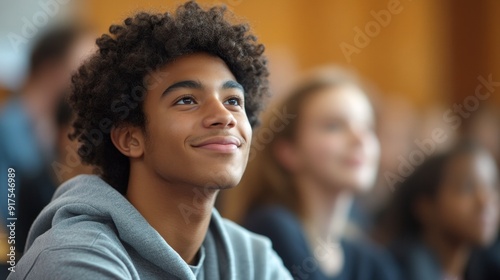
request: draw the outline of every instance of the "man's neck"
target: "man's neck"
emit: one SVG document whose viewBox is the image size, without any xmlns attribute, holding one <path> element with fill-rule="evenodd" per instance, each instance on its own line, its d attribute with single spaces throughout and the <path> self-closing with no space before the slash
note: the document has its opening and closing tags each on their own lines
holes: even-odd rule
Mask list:
<svg viewBox="0 0 500 280">
<path fill-rule="evenodd" d="M 161 179 L 157 176 L 147 176 L 135 174 L 131 170 L 126 197 L 143 216 L 148 222 L 181 257 L 189 264 L 195 264 L 197 261 L 197 254 L 206 235 L 210 221 L 214 202 L 218 191 L 211 191 L 198 187 L 177 184 L 173 185 Z"/>
</svg>

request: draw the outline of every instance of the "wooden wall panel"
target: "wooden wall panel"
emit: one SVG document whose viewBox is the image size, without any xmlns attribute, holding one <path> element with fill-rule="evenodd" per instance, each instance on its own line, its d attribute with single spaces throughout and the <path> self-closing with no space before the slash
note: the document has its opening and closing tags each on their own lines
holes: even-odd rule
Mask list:
<svg viewBox="0 0 500 280">
<path fill-rule="evenodd" d="M 467 95 L 476 84 L 476 73 L 500 73 L 500 25 L 500 2 L 492 0 L 466 1 L 434 1 L 426 0 L 416 1 L 406 0 L 340 1 L 318 0 L 314 1 L 286 0 L 265 1 L 261 0 L 224 0 L 214 1 L 207 0 L 198 2 L 205 4 L 224 3 L 240 17 L 250 22 L 262 42 L 266 44 L 272 63 L 276 53 L 287 53 L 293 63 L 287 64 L 283 55 L 274 61 L 276 65 L 272 69 L 283 76 L 291 76 L 292 72 L 286 72 L 292 64 L 300 70 L 328 63 L 334 63 L 357 69 L 360 74 L 375 84 L 389 97 L 397 96 L 406 98 L 417 107 L 426 107 L 433 104 L 448 106 Z M 149 0 L 145 1 L 124 0 L 119 2 L 91 0 L 87 2 L 87 18 L 97 26 L 100 32 L 105 32 L 111 23 L 116 23 L 137 10 L 144 9 L 156 11 L 171 9 L 184 1 Z M 348 60 L 340 48 L 342 42 L 353 45 L 357 27 L 363 30 L 375 20 L 373 13 L 389 10 L 389 6 L 401 11 L 392 15 L 389 24 L 382 26 L 367 46 L 362 48 Z"/>
</svg>

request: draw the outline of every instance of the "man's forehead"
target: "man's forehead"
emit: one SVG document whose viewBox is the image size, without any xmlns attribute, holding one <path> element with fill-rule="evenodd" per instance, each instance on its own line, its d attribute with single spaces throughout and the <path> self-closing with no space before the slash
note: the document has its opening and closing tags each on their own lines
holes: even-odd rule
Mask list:
<svg viewBox="0 0 500 280">
<path fill-rule="evenodd" d="M 222 83 L 226 81 L 236 81 L 234 75 L 222 59 L 216 56 L 204 53 L 196 53 L 194 54 L 184 55 L 166 64 L 155 69 L 149 69 L 144 79 L 144 83 L 149 86 L 159 83 L 164 85 L 176 83 L 182 81 L 195 81 L 203 84 L 215 81 Z"/>
</svg>

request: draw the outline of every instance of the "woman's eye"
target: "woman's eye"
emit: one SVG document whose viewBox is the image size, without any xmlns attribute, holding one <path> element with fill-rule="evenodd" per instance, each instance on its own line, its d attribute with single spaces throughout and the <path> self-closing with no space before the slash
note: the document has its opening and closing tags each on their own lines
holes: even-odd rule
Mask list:
<svg viewBox="0 0 500 280">
<path fill-rule="evenodd" d="M 225 101 L 224 104 L 230 105 L 233 106 L 241 106 L 240 98 L 233 97 L 235 98 L 231 98 Z"/>
<path fill-rule="evenodd" d="M 180 99 L 174 104 L 179 105 L 189 105 L 196 104 L 195 100 L 191 97 L 184 97 Z"/>
</svg>

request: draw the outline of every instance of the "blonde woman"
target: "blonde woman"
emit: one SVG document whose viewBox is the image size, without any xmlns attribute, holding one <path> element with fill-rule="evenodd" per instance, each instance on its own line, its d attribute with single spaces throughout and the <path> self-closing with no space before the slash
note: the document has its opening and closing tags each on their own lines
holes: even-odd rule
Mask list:
<svg viewBox="0 0 500 280">
<path fill-rule="evenodd" d="M 260 128 L 254 135 L 249 165 L 240 186 L 225 195 L 222 205 L 226 216 L 243 224 L 251 230 L 269 237 L 273 242 L 273 246 L 295 278 L 300 279 L 397 279 L 391 260 L 370 245 L 353 243 L 342 239 L 353 195 L 368 190 L 373 184 L 376 176 L 380 149 L 374 130 L 375 120 L 374 111 L 364 89 L 354 76 L 338 69 L 331 68 L 318 71 L 300 84 L 277 105 L 268 109 Z"/>
</svg>

